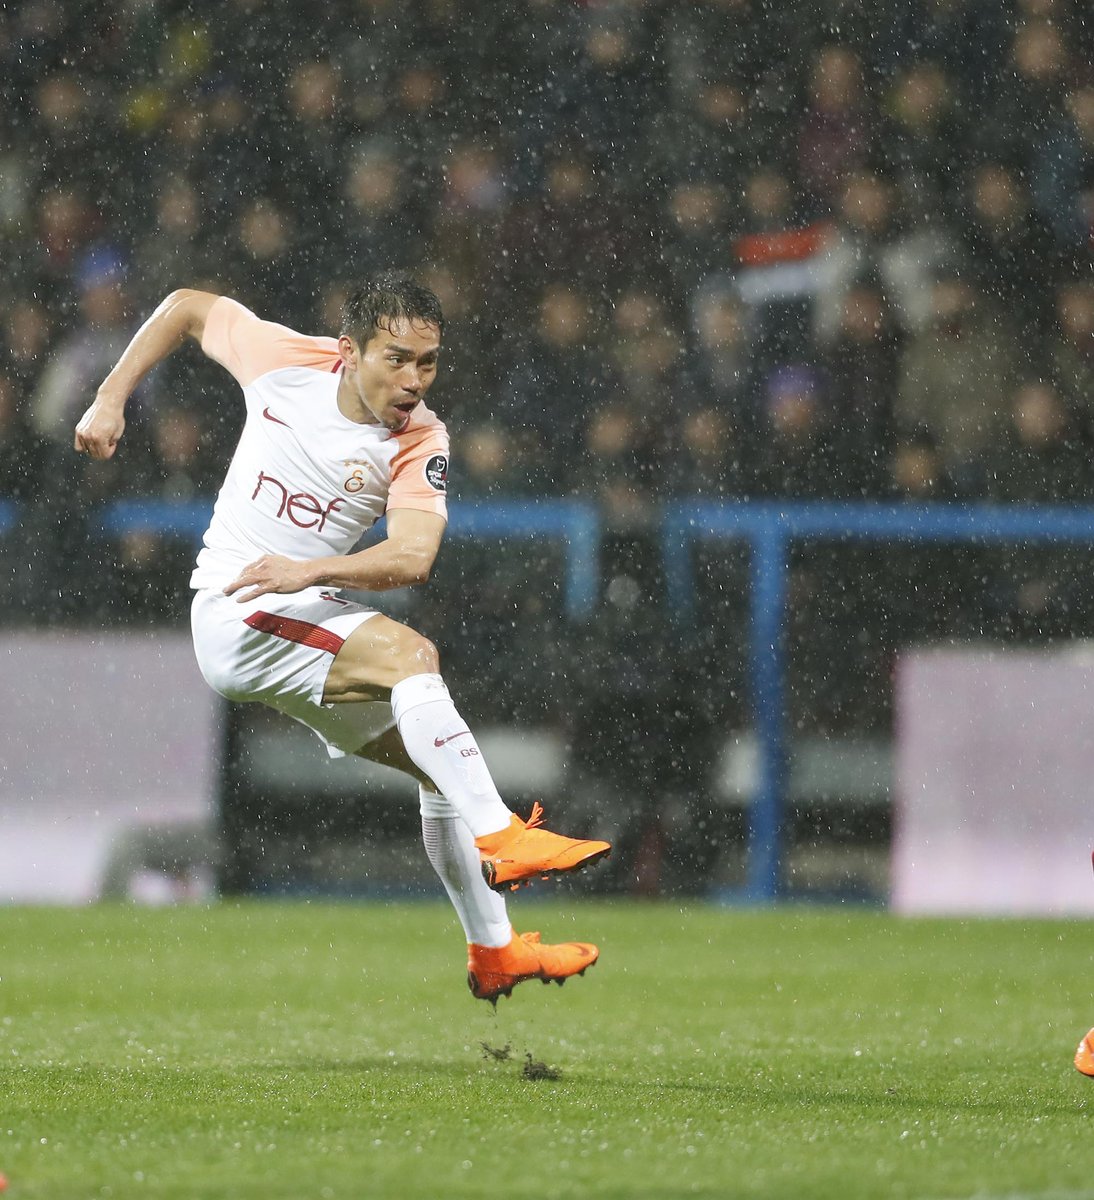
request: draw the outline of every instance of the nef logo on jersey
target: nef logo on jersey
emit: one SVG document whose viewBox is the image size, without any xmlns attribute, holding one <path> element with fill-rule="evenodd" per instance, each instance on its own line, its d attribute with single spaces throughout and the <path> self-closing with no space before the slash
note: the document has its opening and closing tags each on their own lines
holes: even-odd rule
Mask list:
<svg viewBox="0 0 1094 1200">
<path fill-rule="evenodd" d="M 426 480 L 434 490 L 444 493 L 447 488 L 447 481 L 448 461 L 447 456 L 438 454 L 431 457 L 425 465 L 424 471 Z"/>
<path fill-rule="evenodd" d="M 269 485 L 266 489 L 278 502 L 276 517 L 280 519 L 286 518 L 299 528 L 314 528 L 321 533 L 329 516 L 347 501 L 341 497 L 336 497 L 324 506 L 315 496 L 305 492 L 292 492 L 277 479 L 260 471 L 251 499 L 255 502 L 265 485 Z"/>
</svg>

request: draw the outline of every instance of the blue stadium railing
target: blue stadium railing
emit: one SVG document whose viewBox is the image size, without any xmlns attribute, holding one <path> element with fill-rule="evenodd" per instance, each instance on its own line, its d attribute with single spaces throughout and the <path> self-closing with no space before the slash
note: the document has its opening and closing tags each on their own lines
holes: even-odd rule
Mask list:
<svg viewBox="0 0 1094 1200">
<path fill-rule="evenodd" d="M 1035 506 L 931 504 L 709 502 L 693 501 L 666 506 L 662 528 L 662 550 L 670 605 L 675 618 L 683 623 L 694 617 L 696 601 L 692 552 L 695 543 L 744 539 L 751 549 L 749 661 L 754 727 L 760 750 L 757 788 L 750 802 L 748 873 L 741 899 L 763 902 L 779 895 L 780 840 L 787 769 L 787 745 L 784 693 L 788 557 L 791 541 L 822 539 L 984 544 L 1009 542 L 1094 543 L 1094 509 Z"/>
<path fill-rule="evenodd" d="M 665 505 L 661 527 L 663 560 L 672 615 L 683 626 L 695 617 L 696 597 L 693 551 L 697 543 L 742 540 L 750 546 L 750 613 L 749 654 L 754 726 L 761 752 L 757 788 L 750 802 L 748 874 L 739 898 L 760 903 L 776 898 L 780 889 L 780 847 L 787 764 L 784 693 L 788 559 L 791 542 L 807 540 L 883 541 L 998 544 L 1008 542 L 1094 544 L 1094 508 L 932 504 L 714 502 L 694 500 Z M 595 610 L 599 589 L 600 520 L 594 505 L 568 500 L 464 502 L 455 507 L 449 532 L 455 537 L 560 540 L 566 550 L 565 607 L 571 618 L 587 617 Z M 210 503 L 121 501 L 103 510 L 102 527 L 106 534 L 151 528 L 199 541 L 209 518 Z M 10 502 L 0 501 L 0 534 L 16 527 L 19 510 Z"/>
<path fill-rule="evenodd" d="M 595 608 L 598 592 L 601 524 L 595 506 L 576 500 L 478 501 L 454 506 L 447 531 L 449 537 L 516 540 L 547 539 L 562 543 L 565 549 L 564 607 L 568 616 L 576 619 L 587 615 Z M 178 502 L 142 500 L 125 500 L 113 502 L 103 513 L 102 528 L 108 535 L 143 529 L 153 529 L 199 542 L 209 522 L 211 507 L 210 501 Z"/>
</svg>

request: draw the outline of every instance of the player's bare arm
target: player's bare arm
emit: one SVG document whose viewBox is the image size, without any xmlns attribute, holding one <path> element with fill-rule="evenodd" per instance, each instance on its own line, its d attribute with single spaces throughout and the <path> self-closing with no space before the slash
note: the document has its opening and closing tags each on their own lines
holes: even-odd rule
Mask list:
<svg viewBox="0 0 1094 1200">
<path fill-rule="evenodd" d="M 384 541 L 353 554 L 301 561 L 281 556 L 267 555 L 248 565 L 235 580 L 224 588 L 225 595 L 234 595 L 241 604 L 267 593 L 294 593 L 313 586 L 381 591 L 427 582 L 441 544 L 446 524 L 445 519 L 437 514 L 411 509 L 392 509 L 387 514 L 387 536 Z"/>
<path fill-rule="evenodd" d="M 167 296 L 138 330 L 115 366 L 98 389 L 95 400 L 82 416 L 75 430 L 74 448 L 98 459 L 109 459 L 114 453 L 125 429 L 124 411 L 127 400 L 138 383 L 157 365 L 183 344 L 187 337 L 201 340 L 209 310 L 219 297 L 213 294 L 189 289 L 179 289 Z"/>
</svg>

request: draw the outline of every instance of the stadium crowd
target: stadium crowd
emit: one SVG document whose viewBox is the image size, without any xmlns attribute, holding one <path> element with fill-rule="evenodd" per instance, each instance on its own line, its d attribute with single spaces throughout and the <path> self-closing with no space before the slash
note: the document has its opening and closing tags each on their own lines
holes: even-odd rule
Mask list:
<svg viewBox="0 0 1094 1200">
<path fill-rule="evenodd" d="M 575 494 L 598 502 L 610 537 L 597 639 L 564 638 L 556 627 L 557 564 L 493 546 L 460 551 L 468 604 L 452 604 L 452 589 L 413 601 L 434 618 L 442 645 L 499 645 L 497 658 L 544 663 L 541 703 L 550 709 L 551 656 L 568 643 L 581 647 L 567 670 L 611 722 L 617 696 L 661 714 L 697 661 L 666 645 L 653 522 L 659 501 L 679 497 L 914 498 L 1086 501 L 1094 488 L 1094 23 L 1079 0 L 517 0 L 469 5 L 449 0 L 337 0 L 309 6 L 254 0 L 28 0 L 0 11 L 0 237 L 7 271 L 0 307 L 0 497 L 20 502 L 20 525 L 8 534 L 3 603 L 7 619 L 183 621 L 190 546 L 148 532 L 118 538 L 105 558 L 94 512 L 114 497 L 196 498 L 215 491 L 242 418 L 234 384 L 194 350 L 174 357 L 136 396 L 123 450 L 107 465 L 71 453 L 72 426 L 141 317 L 176 285 L 230 293 L 267 317 L 313 332 L 335 332 L 341 300 L 359 275 L 389 264 L 415 269 L 443 297 L 449 316 L 442 373 L 430 400 L 454 432 L 453 498 Z M 1071 559 L 980 551 L 867 553 L 850 573 L 823 546 L 796 558 L 795 620 L 811 631 L 797 665 L 801 721 L 874 721 L 892 647 L 899 639 L 987 625 L 1039 634 L 1083 632 L 1093 607 Z M 687 695 L 722 721 L 740 648 L 742 559 L 725 553 L 708 561 L 700 651 L 710 696 Z M 875 667 L 875 685 L 850 685 L 832 661 L 850 640 Z M 501 696 L 492 673 L 482 703 Z"/>
</svg>

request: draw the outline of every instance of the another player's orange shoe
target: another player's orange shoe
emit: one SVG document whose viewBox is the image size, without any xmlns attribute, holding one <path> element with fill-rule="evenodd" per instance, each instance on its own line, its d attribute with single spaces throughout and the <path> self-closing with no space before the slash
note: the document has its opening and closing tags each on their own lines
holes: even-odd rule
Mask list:
<svg viewBox="0 0 1094 1200">
<path fill-rule="evenodd" d="M 1094 1077 L 1094 1029 L 1091 1029 L 1080 1042 L 1076 1052 L 1074 1061 L 1077 1069 L 1085 1075 Z"/>
<path fill-rule="evenodd" d="M 514 986 L 524 981 L 537 978 L 546 984 L 554 980 L 561 986 L 569 976 L 582 974 L 598 960 L 599 950 L 595 945 L 584 943 L 541 944 L 538 931 L 518 935 L 514 930 L 507 946 L 494 948 L 471 944 L 468 948 L 468 985 L 475 998 L 488 1000 L 495 1005 L 500 996 L 509 996 Z"/>
<path fill-rule="evenodd" d="M 481 858 L 484 879 L 491 888 L 499 891 L 508 886 L 516 886 L 537 876 L 545 878 L 583 868 L 608 855 L 611 849 L 610 844 L 603 841 L 568 838 L 540 828 L 543 808 L 536 802 L 527 823 L 514 814 L 507 829 L 476 839 Z"/>
</svg>

